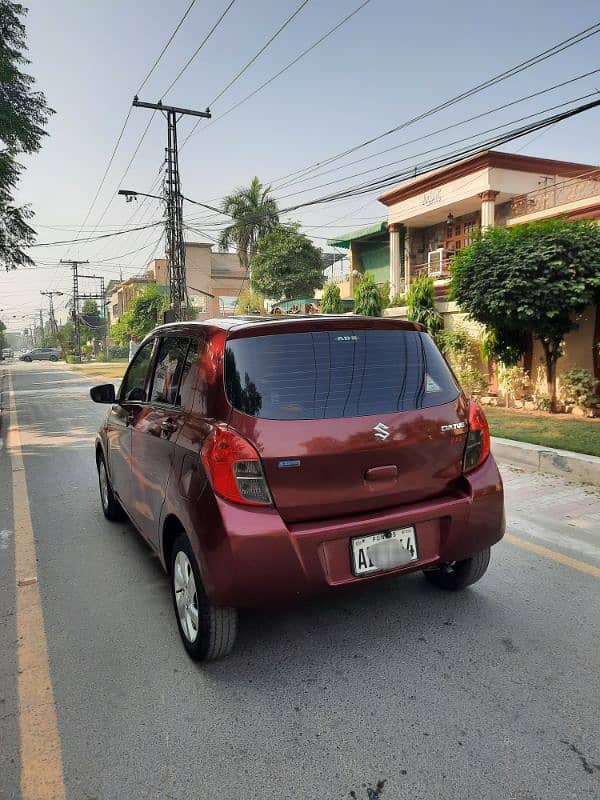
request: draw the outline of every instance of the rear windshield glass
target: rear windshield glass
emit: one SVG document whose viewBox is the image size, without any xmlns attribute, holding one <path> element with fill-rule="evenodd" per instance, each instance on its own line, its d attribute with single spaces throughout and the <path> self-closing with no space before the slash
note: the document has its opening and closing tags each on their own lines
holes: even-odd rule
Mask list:
<svg viewBox="0 0 600 800">
<path fill-rule="evenodd" d="M 413 331 L 391 330 L 341 330 L 271 335 L 230 340 L 226 347 L 225 378 L 228 397 L 233 407 L 247 414 L 267 419 L 316 419 L 354 417 L 426 408 L 456 400 L 459 390 L 444 360 L 428 335 Z"/>
</svg>

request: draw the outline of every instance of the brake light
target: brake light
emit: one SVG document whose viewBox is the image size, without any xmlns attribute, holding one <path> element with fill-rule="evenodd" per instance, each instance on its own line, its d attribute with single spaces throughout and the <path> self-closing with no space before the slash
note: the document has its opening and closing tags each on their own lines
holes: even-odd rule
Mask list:
<svg viewBox="0 0 600 800">
<path fill-rule="evenodd" d="M 225 499 L 241 504 L 258 506 L 271 505 L 271 496 L 262 469 L 260 458 L 257 451 L 245 438 L 228 428 L 215 428 L 205 441 L 201 451 L 201 456 L 212 486 L 215 492 Z"/>
<path fill-rule="evenodd" d="M 466 472 L 471 470 L 483 463 L 490 453 L 490 436 L 489 427 L 484 413 L 482 409 L 477 403 L 470 401 L 469 408 L 469 430 L 465 450 L 463 464 L 463 471 Z"/>
</svg>

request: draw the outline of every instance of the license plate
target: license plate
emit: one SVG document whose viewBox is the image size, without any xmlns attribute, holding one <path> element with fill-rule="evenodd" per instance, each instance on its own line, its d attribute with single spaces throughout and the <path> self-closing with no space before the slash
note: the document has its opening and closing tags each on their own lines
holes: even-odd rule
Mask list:
<svg viewBox="0 0 600 800">
<path fill-rule="evenodd" d="M 417 541 L 414 526 L 410 526 L 367 536 L 351 539 L 351 552 L 353 572 L 357 577 L 404 565 L 418 559 Z"/>
</svg>

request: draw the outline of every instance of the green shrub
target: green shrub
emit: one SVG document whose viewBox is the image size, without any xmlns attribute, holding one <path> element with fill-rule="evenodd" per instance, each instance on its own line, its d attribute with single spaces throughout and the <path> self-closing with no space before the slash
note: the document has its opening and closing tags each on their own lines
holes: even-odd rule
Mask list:
<svg viewBox="0 0 600 800">
<path fill-rule="evenodd" d="M 96 356 L 96 361 L 99 362 L 107 362 L 108 360 L 105 352 L 99 351 Z"/>
<path fill-rule="evenodd" d="M 509 405 L 510 396 L 516 397 L 517 393 L 521 392 L 531 385 L 531 379 L 524 369 L 518 366 L 507 366 L 500 364 L 498 368 L 498 381 L 503 390 L 505 397 L 505 402 L 507 409 Z"/>
<path fill-rule="evenodd" d="M 599 381 L 593 377 L 592 373 L 588 370 L 574 366 L 565 371 L 561 377 L 561 385 L 563 398 L 567 403 L 577 405 L 586 408 L 590 408 L 594 407 L 600 403 L 600 398 L 596 393 Z"/>
<path fill-rule="evenodd" d="M 235 313 L 239 315 L 256 314 L 260 314 L 264 313 L 264 300 L 261 294 L 247 290 L 242 292 L 241 292 L 235 308 Z"/>
<path fill-rule="evenodd" d="M 381 301 L 381 305 L 382 309 L 387 308 L 390 304 L 390 285 L 388 280 L 379 287 L 379 292 Z"/>
<path fill-rule="evenodd" d="M 396 293 L 391 299 L 389 303 L 389 307 L 403 307 L 407 305 L 406 295 L 403 293 Z"/>
<path fill-rule="evenodd" d="M 552 404 L 549 395 L 538 395 L 536 398 L 537 405 L 539 409 L 546 412 L 550 412 Z"/>
<path fill-rule="evenodd" d="M 113 344 L 109 346 L 109 358 L 110 360 L 122 358 L 128 358 L 129 352 L 128 346 Z"/>
<path fill-rule="evenodd" d="M 380 317 L 382 310 L 381 299 L 378 288 L 371 273 L 365 273 L 361 278 L 359 283 L 355 290 L 355 304 L 354 313 L 365 316 Z"/>
<path fill-rule="evenodd" d="M 329 283 L 324 288 L 320 308 L 321 313 L 337 314 L 342 313 L 344 309 L 340 294 L 339 286 Z"/>
<path fill-rule="evenodd" d="M 475 365 L 477 361 L 479 348 L 478 341 L 463 328 L 456 328 L 451 330 L 440 330 L 436 336 L 436 341 L 441 351 L 451 365 L 466 395 L 480 394 L 488 389 L 488 377 L 481 372 Z"/>
<path fill-rule="evenodd" d="M 431 334 L 435 336 L 443 328 L 443 321 L 441 315 L 435 306 L 434 280 L 428 276 L 422 276 L 414 280 L 411 286 L 406 299 L 408 308 L 408 319 L 415 322 L 423 324 Z"/>
</svg>

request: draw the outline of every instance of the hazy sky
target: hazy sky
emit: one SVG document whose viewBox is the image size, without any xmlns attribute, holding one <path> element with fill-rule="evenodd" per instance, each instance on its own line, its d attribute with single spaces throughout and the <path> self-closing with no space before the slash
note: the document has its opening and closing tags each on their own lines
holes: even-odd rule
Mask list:
<svg viewBox="0 0 600 800">
<path fill-rule="evenodd" d="M 257 175 L 266 183 L 367 139 L 513 65 L 598 21 L 598 0 L 555 1 L 506 0 L 500 4 L 432 0 L 409 4 L 391 0 L 371 0 L 359 13 L 301 61 L 242 106 L 192 137 L 181 153 L 182 189 L 188 197 L 211 203 Z M 85 218 L 134 94 L 191 0 L 30 0 L 27 23 L 32 73 L 55 111 L 41 154 L 27 160 L 18 200 L 32 204 L 39 243 L 73 238 Z M 70 290 L 70 270 L 54 266 L 61 257 L 89 259 L 87 270 L 110 278 L 138 273 L 156 248 L 160 229 L 131 232 L 113 239 L 85 242 L 112 197 L 110 206 L 94 236 L 124 225 L 146 224 L 162 218 L 158 201 L 128 204 L 114 193 L 121 186 L 147 192 L 153 185 L 164 156 L 167 123 L 157 114 L 124 181 L 119 182 L 152 112 L 134 108 L 106 182 L 78 244 L 32 249 L 37 267 L 0 275 L 0 315 L 13 330 L 24 326 L 20 316 L 40 308 L 40 289 Z M 211 102 L 299 4 L 300 0 L 236 0 L 226 17 L 175 86 L 165 96 L 165 102 L 201 109 Z M 357 153 L 353 158 L 395 145 L 600 66 L 600 36 L 595 36 L 534 68 Z M 212 108 L 215 119 L 269 78 L 360 4 L 360 0 L 310 0 L 284 32 Z M 489 117 L 322 178 L 275 191 L 278 197 L 447 142 L 600 89 L 599 74 Z M 599 163 L 600 113 L 595 110 L 503 148 L 528 154 L 589 163 Z M 141 99 L 158 100 L 228 4 L 229 0 L 198 0 L 141 94 Z M 372 194 L 295 213 L 309 234 L 323 238 L 386 216 Z M 186 205 L 186 216 L 206 219 L 202 230 L 215 237 L 214 221 L 202 209 Z M 317 189 L 280 200 L 283 206 L 324 193 Z M 180 143 L 193 123 L 185 118 L 179 128 Z"/>
</svg>

